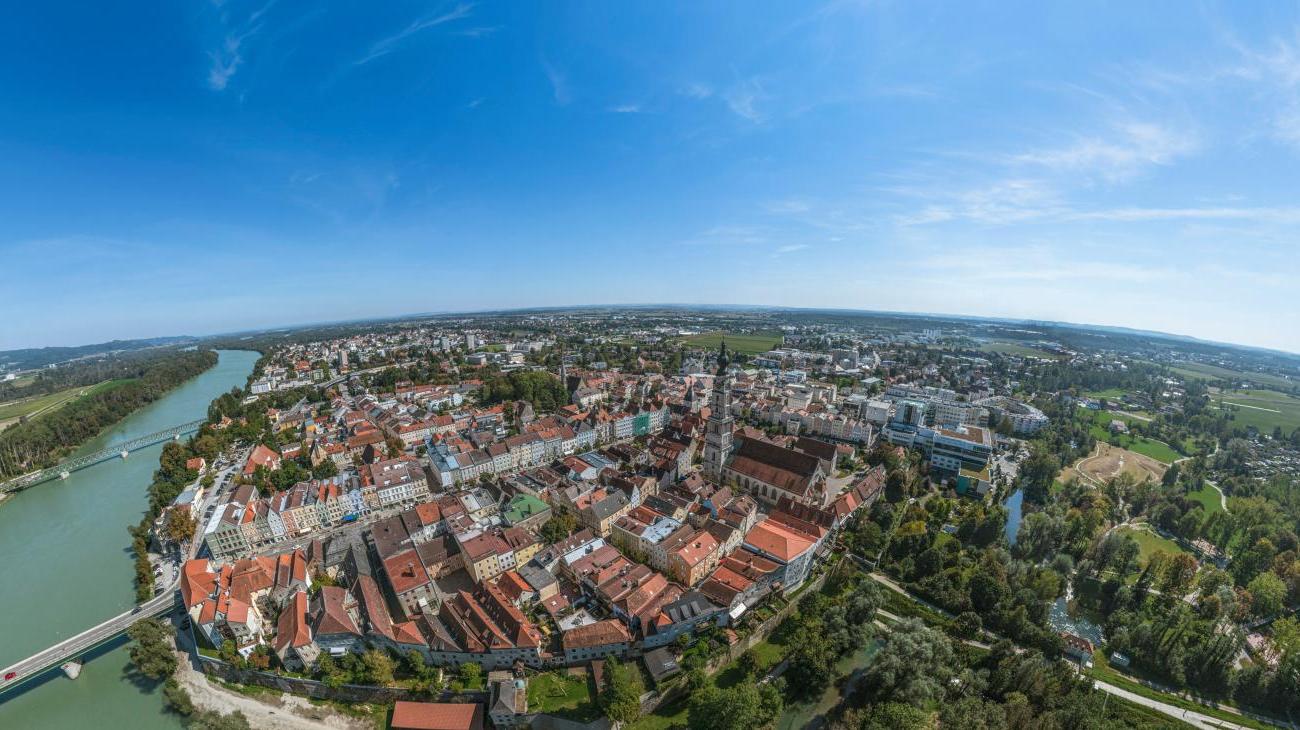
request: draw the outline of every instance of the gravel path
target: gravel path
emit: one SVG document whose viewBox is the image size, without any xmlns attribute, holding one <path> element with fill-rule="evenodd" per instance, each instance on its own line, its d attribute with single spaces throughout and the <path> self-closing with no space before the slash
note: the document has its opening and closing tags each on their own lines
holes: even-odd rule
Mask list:
<svg viewBox="0 0 1300 730">
<path fill-rule="evenodd" d="M 290 694 L 268 691 L 263 695 L 255 697 L 228 690 L 208 680 L 206 676 L 191 667 L 183 654 L 176 677 L 196 705 L 204 709 L 229 713 L 237 710 L 243 712 L 252 727 L 274 730 L 374 730 L 372 722 L 342 714 L 328 707 L 313 705 L 307 699 Z"/>
</svg>

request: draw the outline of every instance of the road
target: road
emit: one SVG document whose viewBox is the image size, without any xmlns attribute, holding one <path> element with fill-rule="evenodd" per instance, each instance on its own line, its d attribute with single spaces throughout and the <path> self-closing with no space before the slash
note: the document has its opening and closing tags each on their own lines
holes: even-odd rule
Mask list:
<svg viewBox="0 0 1300 730">
<path fill-rule="evenodd" d="M 1094 680 L 1094 686 L 1098 689 L 1112 695 L 1117 696 L 1136 704 L 1144 706 L 1204 730 L 1250 730 L 1245 726 L 1233 723 L 1208 716 L 1192 710 L 1188 710 L 1164 703 L 1098 680 Z"/>
</svg>

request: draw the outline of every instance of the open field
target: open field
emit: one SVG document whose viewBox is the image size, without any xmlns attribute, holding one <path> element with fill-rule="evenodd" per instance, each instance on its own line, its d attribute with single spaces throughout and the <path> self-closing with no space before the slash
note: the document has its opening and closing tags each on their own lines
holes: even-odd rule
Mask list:
<svg viewBox="0 0 1300 730">
<path fill-rule="evenodd" d="M 1211 398 L 1215 404 L 1233 412 L 1234 422 L 1246 426 L 1253 426 L 1263 433 L 1271 433 L 1274 427 L 1280 427 L 1288 436 L 1293 429 L 1300 428 L 1300 398 L 1270 390 L 1246 390 L 1214 394 Z"/>
<path fill-rule="evenodd" d="M 980 343 L 979 349 L 984 352 L 989 352 L 1020 357 L 1034 357 L 1052 359 L 1060 357 L 1055 353 L 1029 346 L 1018 342 L 1006 340 L 996 340 L 994 341 Z"/>
<path fill-rule="evenodd" d="M 1182 547 L 1175 542 L 1160 536 L 1146 527 L 1123 526 L 1117 529 L 1117 532 L 1122 532 L 1132 537 L 1139 546 L 1139 564 L 1144 567 L 1155 552 L 1162 551 L 1170 555 L 1186 552 Z"/>
<path fill-rule="evenodd" d="M 1104 390 L 1092 391 L 1088 391 L 1083 394 L 1089 397 L 1098 399 L 1102 398 L 1111 399 L 1120 399 L 1129 392 L 1120 388 L 1109 388 Z"/>
<path fill-rule="evenodd" d="M 1284 378 L 1276 375 L 1234 370 L 1207 364 L 1187 362 L 1172 367 L 1171 370 L 1185 377 L 1205 380 L 1226 379 L 1245 379 L 1261 385 L 1284 388 L 1290 388 L 1300 385 L 1297 381 Z"/>
<path fill-rule="evenodd" d="M 1072 477 L 1079 477 L 1088 482 L 1097 483 L 1103 482 L 1123 474 L 1128 474 L 1140 482 L 1148 478 L 1158 481 L 1163 475 L 1167 465 L 1157 460 L 1139 453 L 1114 447 L 1107 443 L 1098 441 L 1093 454 L 1081 460 L 1076 464 L 1063 470 L 1060 479 L 1066 481 Z"/>
<path fill-rule="evenodd" d="M 783 341 L 783 335 L 779 332 L 766 332 L 751 334 L 743 334 L 727 332 L 714 332 L 687 336 L 681 339 L 685 344 L 712 350 L 717 349 L 724 338 L 729 349 L 741 353 L 753 355 L 765 352 L 781 345 Z"/>
<path fill-rule="evenodd" d="M 103 390 L 116 381 L 107 381 L 95 385 L 72 388 L 49 394 L 0 403 L 0 430 L 23 417 L 33 417 L 56 410 L 79 398 Z"/>
<path fill-rule="evenodd" d="M 1154 459 L 1168 465 L 1183 456 L 1167 444 L 1157 440 L 1125 434 L 1110 434 L 1109 425 L 1112 420 L 1120 420 L 1131 426 L 1135 423 L 1141 423 L 1142 419 L 1137 417 L 1105 410 L 1090 411 L 1093 423 L 1090 430 L 1094 438 L 1102 442 L 1110 442 L 1112 438 L 1117 439 L 1120 447 Z"/>
</svg>

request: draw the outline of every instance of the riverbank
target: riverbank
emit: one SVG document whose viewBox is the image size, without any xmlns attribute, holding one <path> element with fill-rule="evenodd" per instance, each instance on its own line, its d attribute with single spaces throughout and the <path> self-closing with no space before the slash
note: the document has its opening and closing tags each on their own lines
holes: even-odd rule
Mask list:
<svg viewBox="0 0 1300 730">
<path fill-rule="evenodd" d="M 149 505 L 148 491 L 164 445 L 159 444 L 132 453 L 131 458 L 106 461 L 9 497 L 0 508 L 0 554 L 5 556 L 5 577 L 8 585 L 24 587 L 5 594 L 4 631 L 0 631 L 0 666 L 6 666 L 131 608 L 135 601 L 132 543 L 127 527 L 137 524 Z M 164 711 L 161 690 L 144 688 L 130 680 L 128 651 L 125 645 L 90 658 L 78 679 L 55 678 L 0 703 L 0 727 L 81 730 L 91 716 L 96 725 L 109 728 L 129 727 L 135 730 L 181 730 L 180 717 Z M 89 453 L 182 423 L 205 417 L 211 400 L 245 384 L 259 356 L 257 352 L 220 350 L 218 364 L 121 420 L 81 447 L 76 455 Z"/>
<path fill-rule="evenodd" d="M 16 479 L 54 466 L 72 454 L 81 451 L 87 443 L 97 440 L 129 417 L 214 368 L 221 357 L 213 350 L 195 350 L 175 353 L 149 363 L 133 376 L 105 382 L 79 391 L 81 395 L 59 408 L 6 429 L 0 435 L 0 451 L 6 458 L 0 459 L 0 480 Z"/>
<path fill-rule="evenodd" d="M 348 715 L 325 704 L 317 704 L 306 698 L 269 689 L 242 687 L 237 690 L 222 686 L 191 666 L 190 657 L 184 653 L 178 653 L 179 664 L 175 678 L 188 693 L 193 703 L 200 708 L 227 714 L 238 711 L 243 713 L 252 727 L 274 730 L 320 730 L 326 728 L 337 730 L 375 730 L 377 718 Z"/>
</svg>

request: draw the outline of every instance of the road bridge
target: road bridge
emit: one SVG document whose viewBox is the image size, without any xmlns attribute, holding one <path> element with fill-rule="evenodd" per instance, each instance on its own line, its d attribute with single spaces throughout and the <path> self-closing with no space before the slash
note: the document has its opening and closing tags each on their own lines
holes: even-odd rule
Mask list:
<svg viewBox="0 0 1300 730">
<path fill-rule="evenodd" d="M 46 469 L 28 473 L 0 483 L 0 493 L 16 492 L 50 480 L 63 477 L 72 472 L 115 458 L 123 458 L 131 452 L 170 440 L 177 440 L 184 434 L 196 432 L 207 420 L 201 419 L 177 425 L 129 440 L 86 455 L 66 460 Z"/>
<path fill-rule="evenodd" d="M 0 702 L 14 690 L 32 680 L 117 638 L 137 621 L 170 613 L 175 608 L 177 579 L 156 597 L 102 623 L 32 655 L 0 671 Z M 12 672 L 15 677 L 6 679 Z"/>
</svg>

